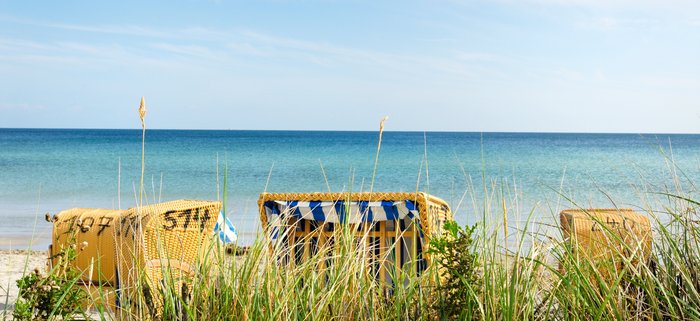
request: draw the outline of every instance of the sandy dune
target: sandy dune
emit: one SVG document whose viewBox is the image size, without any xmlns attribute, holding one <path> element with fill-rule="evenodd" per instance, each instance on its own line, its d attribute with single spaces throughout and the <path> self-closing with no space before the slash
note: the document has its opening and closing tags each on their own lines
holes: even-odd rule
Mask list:
<svg viewBox="0 0 700 321">
<path fill-rule="evenodd" d="M 35 269 L 46 271 L 47 256 L 45 251 L 9 250 L 0 250 L 0 316 L 6 308 L 10 314 L 13 304 L 17 298 L 17 293 L 16 280 L 20 278 L 25 272 L 28 273 Z"/>
</svg>

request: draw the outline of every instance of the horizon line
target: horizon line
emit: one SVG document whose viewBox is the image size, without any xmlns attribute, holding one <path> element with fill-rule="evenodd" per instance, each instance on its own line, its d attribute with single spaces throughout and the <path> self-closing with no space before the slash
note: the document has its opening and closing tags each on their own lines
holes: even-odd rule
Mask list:
<svg viewBox="0 0 700 321">
<path fill-rule="evenodd" d="M 487 133 L 494 134 L 579 134 L 628 135 L 700 135 L 700 132 L 677 132 L 673 133 L 669 132 L 606 132 L 602 131 L 598 132 L 583 132 L 573 131 L 569 132 L 559 131 L 466 131 L 444 130 L 385 130 L 382 132 L 407 133 L 466 133 L 483 134 Z M 250 132 L 258 131 L 279 132 L 354 132 L 363 133 L 380 132 L 377 130 L 345 130 L 341 129 L 337 130 L 329 129 L 231 129 L 233 128 L 224 129 L 162 128 L 146 128 L 146 131 L 227 131 Z M 132 130 L 141 131 L 141 128 L 97 128 L 61 127 L 0 127 L 0 130 Z"/>
</svg>

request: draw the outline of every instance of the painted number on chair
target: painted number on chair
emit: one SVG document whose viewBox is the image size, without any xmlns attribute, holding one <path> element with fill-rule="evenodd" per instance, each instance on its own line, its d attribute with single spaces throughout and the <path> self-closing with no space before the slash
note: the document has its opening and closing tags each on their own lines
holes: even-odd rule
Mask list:
<svg viewBox="0 0 700 321">
<path fill-rule="evenodd" d="M 189 209 L 182 211 L 171 210 L 164 213 L 163 217 L 165 221 L 162 226 L 166 230 L 172 230 L 178 227 L 185 229 L 191 228 L 195 226 L 199 226 L 200 231 L 203 231 L 207 223 L 212 217 L 209 208 L 199 208 L 195 209 Z"/>
</svg>

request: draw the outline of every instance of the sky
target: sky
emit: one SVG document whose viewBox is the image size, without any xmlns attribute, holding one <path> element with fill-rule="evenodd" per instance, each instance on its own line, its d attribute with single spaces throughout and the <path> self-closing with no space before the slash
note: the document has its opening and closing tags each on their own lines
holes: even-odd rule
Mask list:
<svg viewBox="0 0 700 321">
<path fill-rule="evenodd" d="M 700 1 L 596 0 L 311 1 L 34 1 L 0 1 L 0 128 L 140 128 L 137 110 L 141 95 L 147 100 L 147 128 L 200 129 L 333 130 L 377 130 L 379 121 L 387 115 L 386 130 L 403 131 L 700 133 Z"/>
</svg>

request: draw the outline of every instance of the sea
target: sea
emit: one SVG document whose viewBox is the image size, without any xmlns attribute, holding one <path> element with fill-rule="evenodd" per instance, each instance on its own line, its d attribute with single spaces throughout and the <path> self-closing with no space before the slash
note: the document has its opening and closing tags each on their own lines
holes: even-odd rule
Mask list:
<svg viewBox="0 0 700 321">
<path fill-rule="evenodd" d="M 388 191 L 423 191 L 442 198 L 450 204 L 459 223 L 470 224 L 482 220 L 484 215 L 505 216 L 509 227 L 517 228 L 522 224 L 556 225 L 559 210 L 571 207 L 644 207 L 648 200 L 669 191 L 692 188 L 692 183 L 700 178 L 700 135 L 635 134 L 421 132 L 384 132 L 380 139 L 379 132 L 339 131 L 155 130 L 146 130 L 144 147 L 141 129 L 0 129 L 0 248 L 45 248 L 50 242 L 51 225 L 43 216 L 76 207 L 127 208 L 135 206 L 141 183 L 142 146 L 145 164 L 144 185 L 147 203 L 184 199 L 225 200 L 226 214 L 239 231 L 241 244 L 251 243 L 260 229 L 257 200 L 261 192 Z"/>
</svg>

